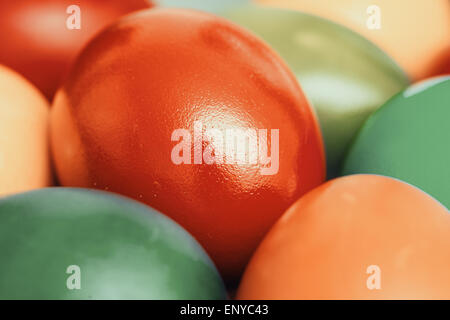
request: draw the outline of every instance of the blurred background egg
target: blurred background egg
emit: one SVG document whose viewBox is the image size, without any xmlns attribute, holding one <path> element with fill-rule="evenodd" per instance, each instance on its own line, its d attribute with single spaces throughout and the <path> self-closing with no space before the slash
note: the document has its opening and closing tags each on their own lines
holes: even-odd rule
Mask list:
<svg viewBox="0 0 450 320">
<path fill-rule="evenodd" d="M 355 175 L 333 180 L 315 189 L 296 202 L 282 217 L 266 236 L 253 257 L 245 273 L 238 292 L 238 299 L 450 299 L 450 214 L 441 204 L 425 193 L 401 181 L 386 177 L 373 175 Z"/>
<path fill-rule="evenodd" d="M 47 186 L 50 184 L 50 174 L 48 140 L 48 124 L 49 106 L 47 100 L 39 91 L 20 75 L 4 66 L 0 66 L 0 196 Z"/>
<path fill-rule="evenodd" d="M 450 1 L 442 0 L 337 0 L 253 0 L 260 4 L 294 9 L 320 16 L 342 24 L 367 37 L 395 59 L 414 80 L 422 79 L 440 72 L 434 68 L 436 62 L 450 47 Z M 381 21 L 378 26 L 376 20 Z"/>
<path fill-rule="evenodd" d="M 334 177 L 338 175 L 341 162 L 350 143 L 357 131 L 370 114 L 384 103 L 392 96 L 407 86 L 409 82 L 406 76 L 390 57 L 364 38 L 348 29 L 324 19 L 290 10 L 252 6 L 242 6 L 226 12 L 225 17 L 254 32 L 270 44 L 285 60 L 291 68 L 318 114 L 326 147 L 328 177 Z"/>
<path fill-rule="evenodd" d="M 16 1 L 0 0 L 0 39 L 2 39 L 2 47 L 0 51 L 0 63 L 10 67 L 23 75 L 41 90 L 50 101 L 78 52 L 95 33 L 124 14 L 151 6 L 150 2 L 146 0 L 79 0 L 75 1 L 69 0 L 24 0 Z M 73 28 L 79 20 L 79 28 Z M 79 10 L 75 9 L 73 5 L 78 6 Z"/>
<path fill-rule="evenodd" d="M 441 76 L 422 81 L 413 85 L 389 101 L 370 117 L 358 134 L 351 147 L 344 163 L 342 174 L 347 175 L 357 173 L 369 173 L 380 174 L 397 178 L 412 184 L 422 189 L 450 208 L 450 76 Z"/>
</svg>

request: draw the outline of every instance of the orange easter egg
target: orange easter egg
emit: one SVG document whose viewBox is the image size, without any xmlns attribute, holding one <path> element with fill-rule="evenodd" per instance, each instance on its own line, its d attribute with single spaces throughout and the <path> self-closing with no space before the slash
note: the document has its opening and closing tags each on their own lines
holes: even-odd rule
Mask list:
<svg viewBox="0 0 450 320">
<path fill-rule="evenodd" d="M 238 291 L 238 299 L 450 299 L 450 213 L 441 204 L 419 189 L 395 179 L 374 175 L 353 175 L 330 181 L 315 189 L 296 202 L 282 217 L 266 236 L 253 257 L 244 275 Z"/>
<path fill-rule="evenodd" d="M 50 171 L 48 151 L 48 123 L 49 105 L 43 95 L 24 78 L 15 72 L 0 65 L 0 196 L 47 186 L 50 182 Z"/>
<path fill-rule="evenodd" d="M 450 49 L 450 0 L 376 0 L 301 0 L 254 0 L 259 3 L 298 10 L 323 17 L 344 25 L 361 34 L 376 44 L 395 59 L 400 66 L 409 74 L 412 79 L 421 79 L 441 72 L 435 69 L 437 59 L 440 59 L 445 52 Z"/>
</svg>

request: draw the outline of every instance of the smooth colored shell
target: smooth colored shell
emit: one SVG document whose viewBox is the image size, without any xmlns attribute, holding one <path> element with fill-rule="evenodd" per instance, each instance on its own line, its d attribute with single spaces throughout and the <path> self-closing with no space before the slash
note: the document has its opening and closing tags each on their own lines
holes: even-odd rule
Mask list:
<svg viewBox="0 0 450 320">
<path fill-rule="evenodd" d="M 265 40 L 283 57 L 297 77 L 306 95 L 317 112 L 323 133 L 326 148 L 328 177 L 337 177 L 343 158 L 351 142 L 358 130 L 371 113 L 408 85 L 409 81 L 404 73 L 384 52 L 362 37 L 346 28 L 321 18 L 290 10 L 254 6 L 238 7 L 224 16 L 254 32 Z"/>
<path fill-rule="evenodd" d="M 0 299 L 177 299 L 224 299 L 226 295 L 222 281 L 211 261 L 197 242 L 180 227 L 164 216 L 148 207 L 125 198 L 98 191 L 62 188 L 36 190 L 0 200 Z"/>
<path fill-rule="evenodd" d="M 48 141 L 48 131 L 49 109 L 48 103 L 42 94 L 20 75 L 7 68 L 0 66 L 0 196 L 2 196 L 47 186 L 51 183 Z"/>
<path fill-rule="evenodd" d="M 450 94 L 450 76 L 432 78 L 415 84 L 393 98 L 372 115 L 362 128 L 352 145 L 344 163 L 342 174 L 367 173 L 380 174 L 400 179 L 416 186 L 433 196 L 448 208 L 450 208 Z"/>
<path fill-rule="evenodd" d="M 111 190 L 143 201 L 173 218 L 193 234 L 206 249 L 226 277 L 238 277 L 261 238 L 280 215 L 300 196 L 322 182 L 325 174 L 323 147 L 317 121 L 295 78 L 276 53 L 261 41 L 237 26 L 221 18 L 205 13 L 181 9 L 158 9 L 144 11 L 127 17 L 98 36 L 82 53 L 66 84 L 56 97 L 52 112 L 52 146 L 58 176 L 63 185 L 89 187 Z M 176 142 L 171 140 L 174 130 L 185 129 L 192 135 L 196 121 L 203 123 L 203 130 L 216 129 L 225 135 L 227 130 L 267 129 L 269 134 L 273 130 L 279 129 L 279 170 L 274 175 L 261 175 L 262 163 L 175 164 L 170 157 Z M 219 140 L 202 133 L 204 141 L 200 144 L 193 138 L 194 143 L 204 148 L 209 144 L 215 151 Z M 246 159 L 256 154 L 256 149 L 247 148 L 244 152 Z"/>
<path fill-rule="evenodd" d="M 406 183 L 387 177 L 372 175 L 354 175 L 330 181 L 307 194 L 288 210 L 267 235 L 253 257 L 245 273 L 238 292 L 238 299 L 450 299 L 450 249 L 450 213 L 430 196 Z"/>
<path fill-rule="evenodd" d="M 79 0 L 75 1 L 69 0 L 25 0 L 15 1 L 1 0 L 0 5 L 0 38 L 2 42 L 0 53 L 0 64 L 6 65 L 22 74 L 35 85 L 51 100 L 79 51 L 100 30 L 121 16 L 133 11 L 149 7 L 149 1 L 143 0 Z M 71 29 L 66 26 L 73 24 L 75 16 L 80 23 L 80 29 Z M 77 17 L 72 5 L 77 5 L 80 11 Z"/>
<path fill-rule="evenodd" d="M 258 3 L 273 6 L 294 9 L 320 16 L 342 24 L 361 34 L 376 44 L 396 60 L 413 79 L 422 79 L 442 72 L 436 66 L 444 56 L 443 55 L 450 50 L 450 0 L 376 0 L 294 0 L 254 0 Z M 379 13 L 380 21 L 380 29 L 369 28 L 368 24 L 373 25 L 374 19 Z"/>
</svg>

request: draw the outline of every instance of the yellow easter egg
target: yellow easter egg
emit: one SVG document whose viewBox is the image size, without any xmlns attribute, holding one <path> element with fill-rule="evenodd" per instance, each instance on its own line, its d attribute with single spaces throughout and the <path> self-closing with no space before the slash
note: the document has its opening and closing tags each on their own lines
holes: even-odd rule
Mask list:
<svg viewBox="0 0 450 320">
<path fill-rule="evenodd" d="M 5 67 L 0 66 L 0 196 L 48 186 L 51 182 L 48 145 L 48 122 L 49 106 L 43 95 L 19 74 Z"/>
</svg>

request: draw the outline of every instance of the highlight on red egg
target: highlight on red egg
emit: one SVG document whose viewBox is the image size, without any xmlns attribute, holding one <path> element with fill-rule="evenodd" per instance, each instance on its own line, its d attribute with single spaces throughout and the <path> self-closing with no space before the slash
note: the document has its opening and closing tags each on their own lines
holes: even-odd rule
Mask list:
<svg viewBox="0 0 450 320">
<path fill-rule="evenodd" d="M 179 141 L 173 148 L 171 154 L 171 159 L 174 164 L 189 164 L 230 165 L 239 164 L 258 165 L 267 165 L 267 167 L 261 167 L 259 171 L 261 175 L 273 175 L 279 172 L 279 129 L 270 129 L 271 140 L 268 139 L 268 129 L 236 128 L 228 128 L 224 132 L 218 129 L 205 129 L 203 134 L 203 126 L 202 122 L 194 122 L 194 129 L 193 136 L 187 129 L 176 129 L 172 132 L 171 141 Z M 193 158 L 190 150 L 193 149 Z M 208 144 L 203 148 L 204 142 Z M 269 154 L 268 143 L 270 146 L 270 152 Z"/>
<path fill-rule="evenodd" d="M 450 2 L 446 0 L 389 1 L 349 0 L 156 0 L 29 0 L 0 2 L 0 300 L 147 300 L 146 314 L 163 314 L 165 318 L 286 318 L 311 305 L 297 300 L 450 300 L 450 67 Z"/>
</svg>

